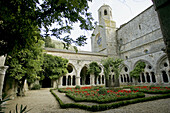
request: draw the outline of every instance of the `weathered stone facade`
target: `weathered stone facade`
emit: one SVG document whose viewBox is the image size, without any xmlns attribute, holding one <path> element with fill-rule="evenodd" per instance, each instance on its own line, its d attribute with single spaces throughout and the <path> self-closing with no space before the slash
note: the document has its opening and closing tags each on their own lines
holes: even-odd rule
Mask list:
<svg viewBox="0 0 170 113">
<path fill-rule="evenodd" d="M 86 71 L 83 73 L 86 73 L 89 64 L 94 61 L 100 63 L 102 59 L 107 58 L 107 54 L 95 53 L 83 51 L 78 51 L 78 53 L 74 52 L 76 51 L 66 50 L 61 50 L 49 48 L 45 48 L 47 54 L 50 54 L 56 56 L 60 56 L 69 60 L 68 66 L 72 69 L 68 69 L 71 71 L 68 71 L 69 73 L 61 77 L 58 81 L 58 87 L 72 87 L 78 85 L 87 85 L 85 86 L 92 85 L 105 85 L 105 78 L 103 72 L 103 68 L 101 64 L 101 70 L 102 70 L 99 77 L 98 76 L 96 83 L 95 80 L 95 76 L 93 75 L 89 75 L 84 78 L 80 76 L 83 71 Z M 86 82 L 84 83 L 83 84 L 83 79 Z M 56 87 L 56 85 L 53 85 L 53 87 Z"/>
<path fill-rule="evenodd" d="M 163 40 L 162 32 L 161 31 L 157 13 L 155 11 L 153 6 L 152 6 L 147 9 L 128 22 L 124 24 L 118 29 L 114 31 L 109 32 L 106 30 L 104 30 L 108 33 L 104 33 L 100 31 L 102 30 L 95 29 L 94 34 L 98 33 L 102 36 L 105 36 L 101 34 L 109 34 L 113 37 L 102 37 L 107 39 L 102 43 L 106 43 L 108 46 L 107 50 L 108 48 L 107 54 L 111 56 L 117 57 L 118 56 L 125 61 L 120 75 L 120 81 L 121 85 L 131 84 L 134 83 L 134 79 L 129 76 L 129 72 L 133 70 L 135 66 L 138 61 L 143 61 L 146 63 L 146 67 L 144 73 L 142 73 L 139 80 L 138 79 L 138 84 L 152 85 L 153 84 L 166 85 L 170 85 L 170 69 L 166 54 L 162 51 L 165 46 Z M 94 43 L 95 37 L 91 37 L 92 39 L 92 51 L 97 50 L 94 45 L 96 45 L 96 43 Z M 107 5 L 102 5 L 104 6 L 100 7 L 109 12 L 111 11 L 106 8 L 107 7 L 111 8 Z M 106 18 L 99 14 L 99 18 L 103 18 L 104 19 L 106 23 Z M 106 25 L 102 23 L 101 23 L 99 19 L 99 26 L 102 25 Z M 104 26 L 104 27 L 100 29 L 107 29 L 109 28 Z M 112 43 L 106 40 L 112 40 Z M 111 27 L 115 29 L 115 26 Z M 99 51 L 95 51 L 99 53 L 101 52 Z M 113 54 L 113 52 L 115 53 L 117 54 Z M 110 16 L 109 13 L 108 16 Z"/>
<path fill-rule="evenodd" d="M 128 22 L 124 24 L 118 29 L 116 27 L 116 22 L 113 21 L 112 16 L 112 10 L 109 5 L 104 5 L 99 8 L 98 12 L 99 18 L 99 25 L 97 25 L 93 33 L 94 34 L 91 38 L 92 52 L 80 51 L 77 53 L 74 51 L 65 50 L 61 50 L 46 48 L 47 54 L 51 54 L 56 56 L 60 56 L 69 60 L 69 66 L 71 70 L 68 74 L 60 78 L 58 82 L 58 87 L 65 87 L 79 85 L 105 85 L 105 79 L 102 65 L 100 65 L 102 71 L 97 79 L 93 75 L 89 75 L 85 78 L 81 77 L 81 74 L 86 71 L 89 64 L 93 61 L 95 61 L 101 64 L 101 60 L 110 56 L 112 57 L 116 57 L 120 58 L 124 60 L 123 64 L 121 67 L 121 72 L 119 78 L 121 86 L 122 85 L 134 84 L 134 78 L 130 77 L 129 73 L 133 70 L 138 61 L 144 61 L 146 64 L 145 71 L 141 75 L 138 81 L 137 85 L 163 85 L 170 86 L 170 68 L 166 54 L 162 50 L 165 46 L 163 40 L 163 38 L 159 23 L 157 14 L 155 11 L 153 5 L 144 11 Z M 111 72 L 109 78 L 112 85 L 114 80 L 114 72 Z M 85 80 L 83 83 L 83 78 Z"/>
</svg>

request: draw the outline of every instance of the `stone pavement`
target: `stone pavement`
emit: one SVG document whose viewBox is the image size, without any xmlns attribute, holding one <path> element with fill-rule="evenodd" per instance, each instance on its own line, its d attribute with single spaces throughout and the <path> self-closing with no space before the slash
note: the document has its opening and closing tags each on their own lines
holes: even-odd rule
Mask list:
<svg viewBox="0 0 170 113">
<path fill-rule="evenodd" d="M 7 108 L 4 113 L 8 113 L 10 110 L 14 110 L 15 109 L 15 105 L 18 104 L 20 107 L 21 103 L 23 105 L 27 105 L 29 110 L 30 109 L 32 110 L 28 112 L 31 113 L 90 113 L 89 111 L 78 109 L 68 108 L 70 109 L 61 109 L 58 103 L 51 93 L 50 93 L 49 89 L 43 89 L 39 90 L 31 90 L 27 92 L 25 97 L 19 97 L 14 99 L 7 102 L 8 105 L 6 106 Z M 95 113 L 170 113 L 170 98 L 166 99 L 163 99 L 152 101 L 135 104 L 130 105 L 113 109 L 108 110 Z M 73 101 L 67 98 L 64 94 L 58 93 L 56 92 L 58 95 L 64 102 L 69 103 L 72 101 L 73 103 Z M 95 104 L 93 103 L 83 103 L 86 104 Z"/>
</svg>

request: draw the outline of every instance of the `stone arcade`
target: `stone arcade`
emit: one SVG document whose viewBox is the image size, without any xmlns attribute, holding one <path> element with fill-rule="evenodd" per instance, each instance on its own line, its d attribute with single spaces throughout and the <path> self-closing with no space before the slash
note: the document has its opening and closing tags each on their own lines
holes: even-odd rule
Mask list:
<svg viewBox="0 0 170 113">
<path fill-rule="evenodd" d="M 56 56 L 60 56 L 69 60 L 69 64 L 68 68 L 69 72 L 68 74 L 60 78 L 58 82 L 59 87 L 65 87 L 79 85 L 105 85 L 105 79 L 102 65 L 100 65 L 102 70 L 99 76 L 96 81 L 94 75 L 88 75 L 83 79 L 82 74 L 86 73 L 88 65 L 93 61 L 100 63 L 101 59 L 106 58 L 109 56 L 118 57 L 124 60 L 122 67 L 121 73 L 119 77 L 120 83 L 122 85 L 134 84 L 134 80 L 130 77 L 129 72 L 134 68 L 138 61 L 144 61 L 146 64 L 145 71 L 141 75 L 138 81 L 138 85 L 163 85 L 170 86 L 170 68 L 167 57 L 163 50 L 165 46 L 164 44 L 157 13 L 155 11 L 153 5 L 144 11 L 128 22 L 124 24 L 118 29 L 116 27 L 116 22 L 112 18 L 112 10 L 109 5 L 104 5 L 99 8 L 98 12 L 99 20 L 99 25 L 95 29 L 93 33 L 96 36 L 91 37 L 92 52 L 79 51 L 78 53 L 73 52 L 75 51 L 60 50 L 48 48 L 45 49 L 47 54 L 51 54 Z M 109 78 L 113 82 L 114 76 L 114 72 L 111 72 Z"/>
</svg>

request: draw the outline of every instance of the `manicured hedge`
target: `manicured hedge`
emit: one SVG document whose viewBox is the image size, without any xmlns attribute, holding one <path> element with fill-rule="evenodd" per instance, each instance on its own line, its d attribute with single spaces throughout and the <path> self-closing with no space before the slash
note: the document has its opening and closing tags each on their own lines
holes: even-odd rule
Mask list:
<svg viewBox="0 0 170 113">
<path fill-rule="evenodd" d="M 135 104 L 136 103 L 149 101 L 154 100 L 168 98 L 170 98 L 170 94 L 165 94 L 156 96 L 141 98 L 134 99 L 130 100 L 120 101 L 115 103 L 109 104 L 102 104 L 89 106 L 76 103 L 64 104 L 60 98 L 54 93 L 52 89 L 49 91 L 54 95 L 56 99 L 59 103 L 61 108 L 78 108 L 90 111 L 102 111 L 110 109 L 118 108 L 118 107 L 127 105 L 131 104 Z"/>
<path fill-rule="evenodd" d="M 144 93 L 133 95 L 123 96 L 115 98 L 111 98 L 100 100 L 98 98 L 98 100 L 91 98 L 92 99 L 82 98 L 78 98 L 69 93 L 66 93 L 66 97 L 67 96 L 76 102 L 96 102 L 101 104 L 104 103 L 108 103 L 117 101 L 126 100 L 137 98 L 140 98 L 145 97 Z"/>
<path fill-rule="evenodd" d="M 170 93 L 170 90 L 163 87 L 161 87 L 164 88 L 164 90 L 162 89 L 163 90 L 153 89 L 151 90 L 152 87 L 150 87 L 148 86 L 148 87 L 146 86 L 145 87 L 147 87 L 147 89 L 143 88 L 143 89 L 140 89 L 140 88 L 135 88 L 135 87 L 140 87 L 140 86 L 135 86 L 130 88 L 131 90 L 137 91 L 138 90 L 139 92 L 143 92 L 143 93 L 149 93 L 149 94 L 167 94 L 167 93 Z M 142 87 L 142 86 L 141 87 Z M 144 87 L 144 86 L 143 87 Z"/>
</svg>

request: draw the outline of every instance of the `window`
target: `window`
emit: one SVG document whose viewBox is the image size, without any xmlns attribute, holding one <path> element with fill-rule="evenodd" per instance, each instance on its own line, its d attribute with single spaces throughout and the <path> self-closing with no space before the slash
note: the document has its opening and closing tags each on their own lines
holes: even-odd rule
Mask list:
<svg viewBox="0 0 170 113">
<path fill-rule="evenodd" d="M 104 15 L 107 15 L 107 10 L 105 8 L 104 13 Z"/>
<path fill-rule="evenodd" d="M 146 54 L 149 53 L 149 52 L 146 48 L 144 51 Z"/>
<path fill-rule="evenodd" d="M 126 73 L 128 70 L 128 68 L 126 67 L 124 69 Z"/>
<path fill-rule="evenodd" d="M 139 25 L 139 29 L 141 30 L 141 25 Z"/>
</svg>

